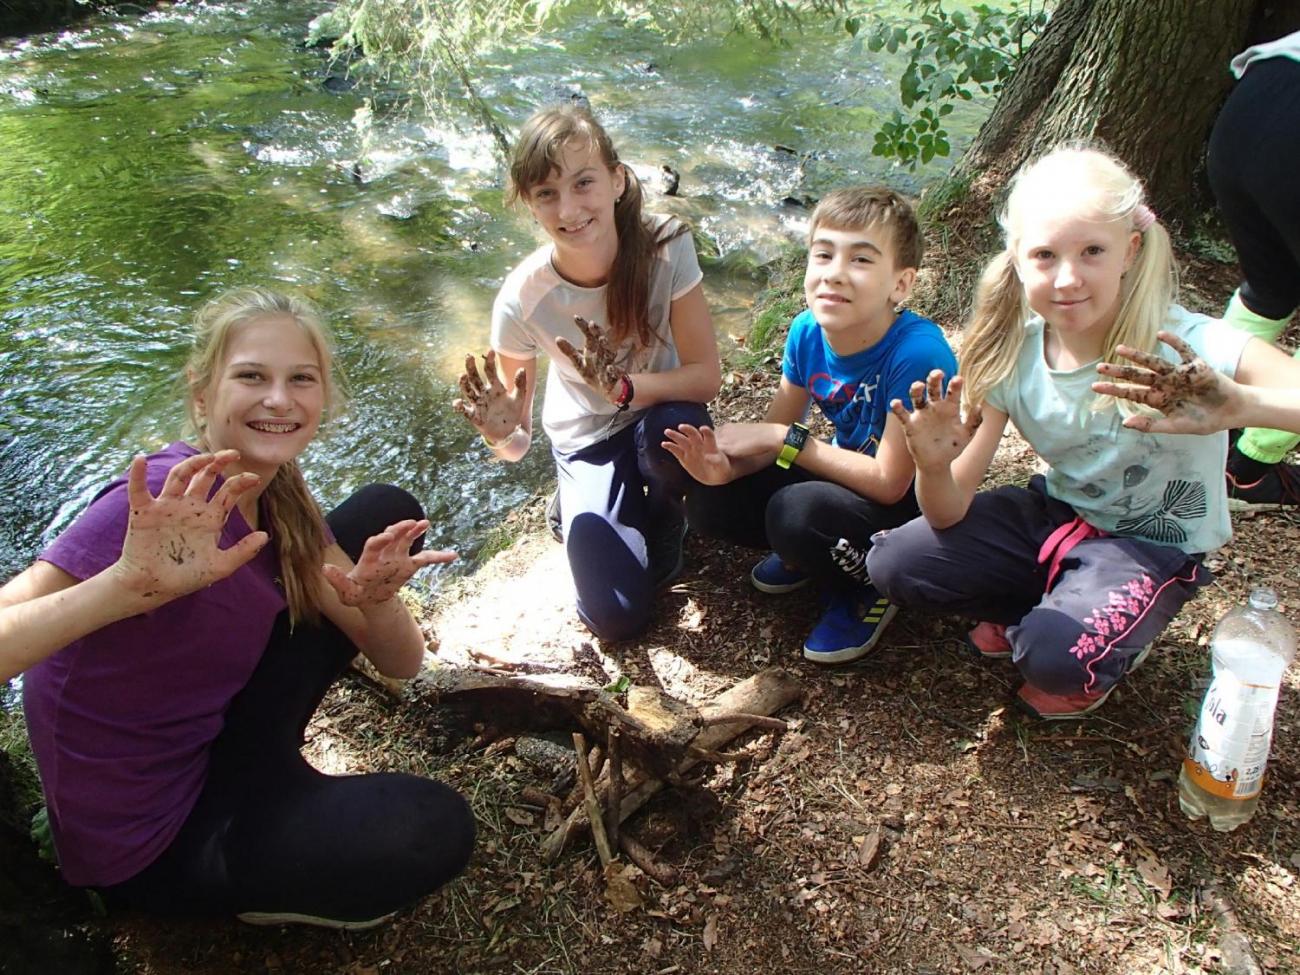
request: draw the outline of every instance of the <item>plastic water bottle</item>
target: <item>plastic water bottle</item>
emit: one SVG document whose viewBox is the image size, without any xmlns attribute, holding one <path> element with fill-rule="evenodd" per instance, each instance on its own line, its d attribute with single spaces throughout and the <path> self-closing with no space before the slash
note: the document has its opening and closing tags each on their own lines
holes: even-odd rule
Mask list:
<svg viewBox="0 0 1300 975">
<path fill-rule="evenodd" d="M 1212 637 L 1213 679 L 1206 692 L 1179 776 L 1180 808 L 1192 819 L 1208 817 L 1212 828 L 1226 832 L 1249 820 L 1257 807 L 1272 736 L 1274 715 L 1281 679 L 1295 652 L 1295 631 L 1285 617 L 1275 610 L 1279 601 L 1273 590 L 1260 588 L 1251 593 L 1248 605 L 1235 607 L 1222 618 Z"/>
</svg>

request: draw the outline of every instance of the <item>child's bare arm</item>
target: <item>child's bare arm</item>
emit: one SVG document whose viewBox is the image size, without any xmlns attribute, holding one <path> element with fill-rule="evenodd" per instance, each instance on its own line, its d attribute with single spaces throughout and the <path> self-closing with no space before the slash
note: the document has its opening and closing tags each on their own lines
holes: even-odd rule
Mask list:
<svg viewBox="0 0 1300 975">
<path fill-rule="evenodd" d="M 884 504 L 895 504 L 906 495 L 914 476 L 914 463 L 907 449 L 903 427 L 896 417 L 891 416 L 887 419 L 883 437 L 874 457 L 829 443 L 809 441 L 794 462 L 813 475 L 841 485 L 868 499 Z"/>
</svg>

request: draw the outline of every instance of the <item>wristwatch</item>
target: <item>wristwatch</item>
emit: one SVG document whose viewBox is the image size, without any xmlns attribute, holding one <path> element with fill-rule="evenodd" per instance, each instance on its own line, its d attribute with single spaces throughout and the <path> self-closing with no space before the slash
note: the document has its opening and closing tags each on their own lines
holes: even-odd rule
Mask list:
<svg viewBox="0 0 1300 975">
<path fill-rule="evenodd" d="M 797 456 L 806 443 L 809 433 L 808 427 L 801 423 L 795 422 L 790 425 L 783 442 L 783 445 L 775 460 L 776 465 L 783 469 L 789 469 Z"/>
</svg>

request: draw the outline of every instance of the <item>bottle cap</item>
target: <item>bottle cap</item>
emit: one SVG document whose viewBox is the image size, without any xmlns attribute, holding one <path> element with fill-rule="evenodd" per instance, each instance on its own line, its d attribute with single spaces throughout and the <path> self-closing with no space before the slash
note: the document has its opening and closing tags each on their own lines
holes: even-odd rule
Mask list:
<svg viewBox="0 0 1300 975">
<path fill-rule="evenodd" d="M 1252 608 L 1260 610 L 1276 610 L 1279 601 L 1276 594 L 1272 589 L 1260 587 L 1252 591 L 1249 598 L 1249 602 Z"/>
</svg>

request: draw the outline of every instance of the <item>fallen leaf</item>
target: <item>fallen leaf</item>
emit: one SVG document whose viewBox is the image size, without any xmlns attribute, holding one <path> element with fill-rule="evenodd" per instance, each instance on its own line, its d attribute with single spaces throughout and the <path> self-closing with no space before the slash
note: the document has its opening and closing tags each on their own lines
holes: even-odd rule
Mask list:
<svg viewBox="0 0 1300 975">
<path fill-rule="evenodd" d="M 717 943 L 717 915 L 710 915 L 706 921 L 703 931 L 703 944 L 706 950 L 712 951 Z"/>
<path fill-rule="evenodd" d="M 877 826 L 858 843 L 858 854 L 859 862 L 865 871 L 869 871 L 875 866 L 879 859 L 881 850 L 881 827 Z"/>
<path fill-rule="evenodd" d="M 1153 856 L 1148 856 L 1140 859 L 1137 865 L 1138 872 L 1146 884 L 1159 894 L 1162 899 L 1167 899 L 1171 893 L 1172 883 L 1169 870 Z"/>
<path fill-rule="evenodd" d="M 639 868 L 612 863 L 606 867 L 605 874 L 606 884 L 605 897 L 617 912 L 626 913 L 639 909 L 643 904 L 642 896 L 634 881 L 638 877 L 643 875 Z"/>
<path fill-rule="evenodd" d="M 504 811 L 506 818 L 518 826 L 530 827 L 534 825 L 535 821 L 533 814 L 525 810 L 514 807 L 507 806 Z"/>
<path fill-rule="evenodd" d="M 963 946 L 957 946 L 957 953 L 971 970 L 979 970 L 995 957 L 985 948 L 973 949 Z"/>
</svg>

